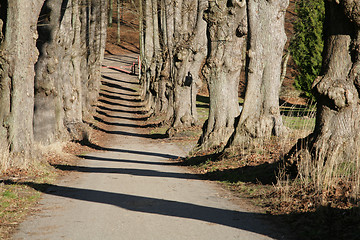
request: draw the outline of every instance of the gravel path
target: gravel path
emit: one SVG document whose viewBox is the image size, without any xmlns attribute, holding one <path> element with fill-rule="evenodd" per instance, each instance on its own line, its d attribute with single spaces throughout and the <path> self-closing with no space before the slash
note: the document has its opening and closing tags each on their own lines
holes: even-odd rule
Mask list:
<svg viewBox="0 0 360 240">
<path fill-rule="evenodd" d="M 22 224 L 13 239 L 88 239 L 161 240 L 192 239 L 196 240 L 241 239 L 281 239 L 264 220 L 262 215 L 247 211 L 230 200 L 231 196 L 222 190 L 215 184 L 200 180 L 185 169 L 176 165 L 172 159 L 187 155 L 185 151 L 173 143 L 162 143 L 158 140 L 154 140 L 136 128 L 139 116 L 135 114 L 139 106 L 135 93 L 132 89 L 136 86 L 137 78 L 113 69 L 104 69 L 104 86 L 102 90 L 102 106 L 99 112 L 107 118 L 97 119 L 113 127 L 111 131 L 104 130 L 109 134 L 109 141 L 100 145 L 104 151 L 99 151 L 85 155 L 79 166 L 68 170 L 74 171 L 67 178 L 49 187 L 46 191 L 35 214 Z M 128 65 L 133 60 L 128 56 L 107 56 L 105 65 L 114 66 Z"/>
</svg>

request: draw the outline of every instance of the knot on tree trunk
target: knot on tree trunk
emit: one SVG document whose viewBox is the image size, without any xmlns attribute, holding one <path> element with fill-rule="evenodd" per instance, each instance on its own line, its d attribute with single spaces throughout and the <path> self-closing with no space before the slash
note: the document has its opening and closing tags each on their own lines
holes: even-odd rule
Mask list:
<svg viewBox="0 0 360 240">
<path fill-rule="evenodd" d="M 360 2 L 356 0 L 346 0 L 338 1 L 338 0 L 336 1 L 338 4 L 341 3 L 344 9 L 344 11 L 346 15 L 350 20 L 350 21 L 355 23 L 358 26 L 360 26 Z"/>
<path fill-rule="evenodd" d="M 321 96 L 327 97 L 333 104 L 335 109 L 341 109 L 346 107 L 350 105 L 357 104 L 358 97 L 357 96 L 357 91 L 353 85 L 348 80 L 328 78 L 329 77 L 324 77 L 319 83 L 315 85 L 315 89 L 317 93 Z"/>
</svg>

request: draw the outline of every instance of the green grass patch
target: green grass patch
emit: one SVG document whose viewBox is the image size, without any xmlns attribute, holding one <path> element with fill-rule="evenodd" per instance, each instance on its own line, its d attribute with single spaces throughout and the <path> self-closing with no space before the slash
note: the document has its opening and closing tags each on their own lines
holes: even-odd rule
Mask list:
<svg viewBox="0 0 360 240">
<path fill-rule="evenodd" d="M 15 230 L 19 223 L 23 221 L 27 215 L 31 212 L 33 207 L 37 203 L 41 196 L 41 192 L 31 187 L 31 183 L 51 183 L 55 181 L 58 175 L 57 171 L 47 163 L 38 162 L 34 164 L 26 170 L 26 176 L 16 172 L 13 173 L 18 177 L 9 177 L 9 180 L 4 180 L 0 182 L 0 239 L 9 239 L 13 231 Z M 7 178 L 5 175 L 3 178 Z"/>
<path fill-rule="evenodd" d="M 283 115 L 282 117 L 284 125 L 289 128 L 291 129 L 300 130 L 310 131 L 314 129 L 315 125 L 315 118 L 301 117 L 285 116 Z"/>
</svg>

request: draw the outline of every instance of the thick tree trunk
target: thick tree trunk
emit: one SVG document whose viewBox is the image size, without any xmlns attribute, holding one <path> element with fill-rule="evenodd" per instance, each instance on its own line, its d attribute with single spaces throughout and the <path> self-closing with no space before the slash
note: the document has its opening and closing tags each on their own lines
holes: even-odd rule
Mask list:
<svg viewBox="0 0 360 240">
<path fill-rule="evenodd" d="M 15 0 L 3 1 L 0 6 L 2 15 L 3 28 L 2 33 L 4 33 L 3 40 L 1 43 L 0 78 L 0 139 L 5 140 L 5 144 L 9 145 L 12 152 L 27 155 L 31 152 L 33 141 L 33 117 L 34 95 L 34 65 L 38 56 L 38 52 L 36 48 L 36 42 L 37 34 L 36 27 L 39 14 L 44 0 L 25 1 Z"/>
<path fill-rule="evenodd" d="M 222 0 L 224 1 L 209 2 L 209 8 L 207 9 L 205 17 L 207 22 L 208 36 L 208 54 L 205 65 L 203 69 L 203 73 L 208 82 L 210 101 L 209 117 L 204 126 L 204 131 L 198 143 L 201 150 L 205 150 L 210 148 L 224 146 L 234 131 L 235 118 L 240 114 L 238 100 L 238 86 L 241 72 L 247 32 L 247 22 L 246 1 L 232 1 Z"/>
<path fill-rule="evenodd" d="M 86 130 L 82 117 L 91 115 L 91 109 L 97 98 L 98 89 L 100 84 L 100 61 L 105 44 L 105 36 L 102 30 L 106 25 L 106 4 L 102 6 L 101 1 L 89 1 L 84 6 L 79 0 L 67 1 L 46 0 L 39 20 L 40 24 L 38 28 L 40 35 L 37 45 L 40 52 L 39 60 L 36 65 L 35 92 L 34 131 L 34 136 L 36 140 L 44 144 L 52 143 L 57 140 L 80 140 L 86 137 Z M 104 4 L 108 0 L 102 0 Z"/>
<path fill-rule="evenodd" d="M 154 28 L 153 23 L 152 5 L 154 0 L 144 0 L 143 5 L 144 21 L 143 40 L 144 50 L 143 48 L 142 70 L 143 74 L 142 75 L 141 82 L 142 90 L 141 95 L 143 100 L 145 104 L 145 109 L 150 112 L 152 107 L 154 104 L 154 98 L 153 94 L 150 90 L 151 80 L 152 76 L 155 74 L 153 62 L 154 54 Z"/>
<path fill-rule="evenodd" d="M 245 99 L 243 108 L 231 146 L 236 146 L 240 145 L 246 148 L 252 146 L 256 140 L 263 140 L 273 135 L 278 136 L 283 134 L 284 128 L 280 114 L 279 107 L 279 94 L 281 74 L 281 65 L 283 53 L 283 49 L 287 39 L 284 30 L 284 22 L 285 12 L 289 2 L 288 0 L 269 1 L 265 0 L 248 0 L 249 35 L 247 81 L 247 85 Z"/>
<path fill-rule="evenodd" d="M 82 72 L 82 82 L 83 92 L 82 90 L 83 98 L 83 118 L 87 119 L 91 118 L 94 112 L 93 106 L 96 104 L 101 83 L 101 66 L 102 54 L 104 50 L 106 38 L 105 35 L 106 29 L 103 23 L 106 17 L 105 14 L 104 9 L 107 5 L 107 0 L 86 0 L 87 2 L 86 6 L 80 9 L 85 12 L 81 16 L 81 21 L 84 27 L 82 34 L 82 41 L 83 45 L 82 49 L 83 59 L 87 61 L 83 61 L 81 66 Z"/>
<path fill-rule="evenodd" d="M 163 66 L 163 52 L 164 48 L 161 42 L 162 38 L 161 25 L 164 24 L 160 21 L 162 20 L 161 16 L 163 11 L 161 8 L 161 0 L 153 0 L 152 4 L 153 36 L 153 58 L 151 64 L 150 90 L 152 94 L 153 98 L 153 105 L 151 106 L 153 113 L 153 115 L 157 116 L 161 114 L 163 109 L 162 104 L 163 104 L 162 97 L 162 93 L 163 93 L 162 89 L 163 85 L 162 84 L 160 74 L 161 76 L 161 70 Z"/>
<path fill-rule="evenodd" d="M 323 76 L 317 79 L 313 84 L 313 88 L 317 102 L 317 116 L 315 129 L 313 133 L 308 137 L 299 141 L 293 148 L 286 157 L 288 164 L 295 166 L 302 162 L 310 162 L 316 171 L 316 179 L 319 185 L 323 185 L 324 178 L 330 176 L 335 177 L 342 173 L 350 165 L 349 172 L 358 171 L 360 151 L 360 101 L 359 97 L 360 89 L 360 82 L 359 78 L 360 70 L 360 4 L 358 1 L 346 0 L 339 2 L 335 1 L 326 1 L 325 43 L 323 67 Z M 298 169 L 302 171 L 305 169 Z"/>
<path fill-rule="evenodd" d="M 169 132 L 171 136 L 172 130 L 191 126 L 197 124 L 196 97 L 198 89 L 201 85 L 200 73 L 200 69 L 206 55 L 206 23 L 203 19 L 203 14 L 206 7 L 206 0 L 190 1 L 192 0 L 184 0 L 175 2 L 174 19 L 174 23 L 170 23 L 174 30 L 166 29 L 174 33 L 174 43 L 172 57 L 171 73 L 173 90 L 173 102 L 170 102 L 174 111 L 173 121 Z"/>
</svg>

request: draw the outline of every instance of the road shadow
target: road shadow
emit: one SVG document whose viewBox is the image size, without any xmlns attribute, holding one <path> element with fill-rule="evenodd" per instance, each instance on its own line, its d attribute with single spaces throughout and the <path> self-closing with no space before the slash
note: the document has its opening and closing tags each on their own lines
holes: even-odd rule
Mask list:
<svg viewBox="0 0 360 240">
<path fill-rule="evenodd" d="M 146 112 L 143 111 L 139 111 L 135 110 L 136 111 L 129 110 L 115 109 L 106 107 L 101 105 L 97 105 L 96 107 L 101 110 L 112 112 L 119 112 L 123 113 L 136 114 L 142 115 Z M 115 105 L 116 107 L 116 103 L 113 103 L 104 99 L 99 99 L 98 101 L 103 103 L 111 105 Z"/>
<path fill-rule="evenodd" d="M 263 226 L 259 220 L 265 216 L 264 214 L 244 212 L 205 206 L 183 202 L 134 195 L 118 193 L 87 189 L 76 188 L 43 183 L 42 184 L 31 182 L 23 182 L 22 184 L 44 193 L 50 195 L 66 198 L 111 205 L 131 211 L 180 218 L 196 220 L 213 224 L 217 224 L 233 228 L 240 229 L 250 232 L 259 234 L 264 236 L 268 236 L 276 239 L 280 239 L 278 235 Z"/>
<path fill-rule="evenodd" d="M 199 176 L 195 174 L 185 173 L 167 172 L 163 172 L 152 170 L 145 169 L 127 168 L 116 168 L 94 167 L 76 166 L 66 165 L 51 165 L 57 169 L 64 171 L 80 172 L 85 173 L 99 173 L 118 174 L 135 176 L 150 177 L 166 178 L 185 179 L 200 180 Z"/>
<path fill-rule="evenodd" d="M 139 82 L 135 82 L 127 81 L 116 78 L 111 77 L 106 75 L 102 75 L 103 80 L 104 79 L 113 81 L 122 83 L 135 85 L 139 85 Z"/>
<path fill-rule="evenodd" d="M 137 61 L 137 57 L 128 56 L 124 55 L 113 55 L 111 52 L 107 51 L 113 56 L 105 56 L 104 59 L 110 61 L 124 64 L 128 65 L 132 65 L 133 63 L 133 62 Z"/>
<path fill-rule="evenodd" d="M 120 106 L 130 108 L 143 108 L 143 105 L 132 105 L 124 104 L 116 102 L 112 102 L 108 100 L 119 100 L 122 98 L 118 96 L 114 96 L 102 93 L 99 93 L 99 96 L 104 98 L 98 100 L 103 103 L 105 103 L 111 105 Z"/>
<path fill-rule="evenodd" d="M 126 91 L 128 92 L 137 93 L 137 91 L 133 89 L 126 87 L 123 86 L 118 84 L 108 82 L 104 81 L 101 81 L 102 85 L 112 88 L 113 88 Z"/>
<path fill-rule="evenodd" d="M 111 118 L 122 119 L 127 120 L 140 121 L 144 121 L 148 119 L 147 117 L 138 117 L 140 118 L 130 117 L 114 115 L 108 113 L 97 109 L 96 112 L 101 115 Z M 97 106 L 98 108 L 100 107 L 98 106 Z"/>
<path fill-rule="evenodd" d="M 125 131 L 117 130 L 108 130 L 97 125 L 90 123 L 86 122 L 89 126 L 96 130 L 98 130 L 105 133 L 113 135 L 119 135 L 126 136 L 143 138 L 150 139 L 163 139 L 168 138 L 168 135 L 166 134 L 154 134 L 138 133 Z M 110 123 L 102 120 L 100 121 L 105 122 L 105 124 L 116 126 L 132 127 L 131 124 L 115 123 Z M 147 126 L 145 125 L 141 127 L 144 128 Z M 140 126 L 141 125 L 137 126 L 140 127 Z M 138 125 L 133 125 L 136 126 Z"/>
<path fill-rule="evenodd" d="M 127 127 L 134 128 L 146 128 L 159 126 L 157 124 L 153 124 L 153 123 L 142 125 L 138 124 L 126 123 L 113 122 L 107 121 L 99 117 L 95 116 L 94 115 L 93 119 L 97 121 L 97 122 L 105 124 L 109 126 Z M 157 137 L 165 137 L 168 135 L 164 134 L 158 134 Z M 93 125 L 93 127 L 99 130 L 101 130 L 100 128 L 93 124 L 89 124 L 89 125 Z M 156 136 L 156 134 L 151 134 L 151 136 Z M 109 117 L 108 115 L 107 117 Z"/>
<path fill-rule="evenodd" d="M 140 95 L 138 94 L 133 94 L 118 92 L 113 91 L 106 89 L 101 89 L 100 91 L 104 93 L 108 93 L 113 94 L 127 96 L 136 97 L 140 97 Z"/>
<path fill-rule="evenodd" d="M 85 139 L 81 141 L 76 141 L 82 145 L 86 146 L 95 150 L 105 151 L 116 152 L 133 154 L 140 155 L 149 156 L 153 156 L 160 157 L 168 159 L 178 159 L 181 157 L 177 155 L 159 153 L 153 152 L 140 151 L 134 150 L 130 150 L 117 148 L 103 147 L 96 144 L 90 142 L 86 139 Z"/>
<path fill-rule="evenodd" d="M 96 156 L 82 155 L 78 155 L 78 157 L 83 159 L 90 160 L 98 161 L 115 162 L 119 162 L 124 163 L 149 165 L 168 166 L 178 166 L 180 165 L 179 162 L 174 161 L 170 162 L 160 161 L 161 162 L 150 161 L 132 160 L 127 159 L 109 158 L 105 158 Z"/>
</svg>

